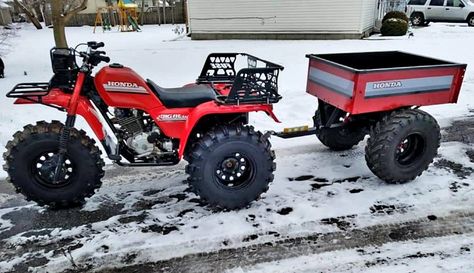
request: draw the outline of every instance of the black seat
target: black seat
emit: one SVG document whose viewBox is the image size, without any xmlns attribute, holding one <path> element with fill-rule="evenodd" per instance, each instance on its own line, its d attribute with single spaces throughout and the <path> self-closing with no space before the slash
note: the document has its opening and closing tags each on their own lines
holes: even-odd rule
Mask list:
<svg viewBox="0 0 474 273">
<path fill-rule="evenodd" d="M 215 100 L 216 96 L 216 92 L 208 85 L 192 85 L 186 86 L 179 88 L 164 88 L 160 87 L 152 81 L 148 79 L 147 82 L 150 88 L 158 97 L 165 107 L 170 108 L 183 108 L 194 107 L 206 102 L 210 101 Z"/>
</svg>

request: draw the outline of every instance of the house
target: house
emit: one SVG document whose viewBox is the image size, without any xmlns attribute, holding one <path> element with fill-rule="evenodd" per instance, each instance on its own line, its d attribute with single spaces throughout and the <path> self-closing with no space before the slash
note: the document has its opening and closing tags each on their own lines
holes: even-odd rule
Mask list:
<svg viewBox="0 0 474 273">
<path fill-rule="evenodd" d="M 0 1 L 0 25 L 4 25 L 2 26 L 8 25 L 12 23 L 12 18 L 11 13 L 12 7 L 6 2 L 12 2 L 10 1 Z"/>
<path fill-rule="evenodd" d="M 360 38 L 368 35 L 373 31 L 378 14 L 379 0 L 276 0 L 218 0 L 193 0 L 187 2 L 188 26 L 192 39 L 337 39 Z"/>
</svg>

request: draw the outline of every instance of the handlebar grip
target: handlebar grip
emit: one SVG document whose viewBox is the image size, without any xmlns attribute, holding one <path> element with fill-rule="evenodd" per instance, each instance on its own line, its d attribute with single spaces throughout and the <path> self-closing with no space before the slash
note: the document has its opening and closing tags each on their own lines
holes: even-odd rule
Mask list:
<svg viewBox="0 0 474 273">
<path fill-rule="evenodd" d="M 93 41 L 89 42 L 87 44 L 90 48 L 95 50 L 99 48 L 103 47 L 106 45 L 102 42 L 98 42 L 100 43 Z"/>
<path fill-rule="evenodd" d="M 99 56 L 98 58 L 102 61 L 106 63 L 109 63 L 110 62 L 110 58 L 106 56 Z"/>
</svg>

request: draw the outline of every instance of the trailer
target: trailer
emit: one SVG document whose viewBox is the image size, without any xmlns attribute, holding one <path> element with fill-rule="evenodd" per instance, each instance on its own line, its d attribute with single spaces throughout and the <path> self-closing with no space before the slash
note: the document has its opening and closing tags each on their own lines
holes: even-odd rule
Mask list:
<svg viewBox="0 0 474 273">
<path fill-rule="evenodd" d="M 467 65 L 450 62 L 398 51 L 380 52 L 347 53 L 337 54 L 308 54 L 309 62 L 307 92 L 318 98 L 319 104 L 313 119 L 314 127 L 304 126 L 286 129 L 273 135 L 284 138 L 291 138 L 315 134 L 324 145 L 336 151 L 347 150 L 358 144 L 368 133 L 369 137 L 365 150 L 367 165 L 374 174 L 388 183 L 403 183 L 413 180 L 429 167 L 437 153 L 441 138 L 439 125 L 433 117 L 418 108 L 424 106 L 457 102 Z"/>
</svg>

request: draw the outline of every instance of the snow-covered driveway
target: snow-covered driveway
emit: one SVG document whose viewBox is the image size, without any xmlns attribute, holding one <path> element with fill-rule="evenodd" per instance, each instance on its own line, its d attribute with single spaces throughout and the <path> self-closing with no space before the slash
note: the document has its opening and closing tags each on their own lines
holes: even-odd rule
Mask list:
<svg viewBox="0 0 474 273">
<path fill-rule="evenodd" d="M 474 50 L 474 29 L 457 24 L 433 24 L 428 28 L 414 29 L 414 38 L 391 40 L 294 41 L 168 41 L 175 37 L 171 27 L 145 26 L 142 33 L 99 33 L 94 35 L 89 27 L 67 29 L 71 45 L 90 40 L 104 41 L 109 56 L 115 61 L 133 67 L 140 74 L 168 87 L 180 85 L 194 81 L 206 56 L 211 52 L 246 52 L 286 66 L 280 81 L 280 89 L 284 99 L 274 108 L 283 124 L 275 124 L 265 115 L 251 115 L 251 123 L 262 131 L 309 123 L 316 107 L 316 99 L 305 94 L 307 63 L 304 54 L 311 53 L 387 50 L 400 50 L 468 64 L 468 69 L 458 105 L 447 105 L 423 108 L 436 117 L 445 130 L 439 157 L 430 169 L 415 182 L 403 185 L 387 185 L 373 176 L 364 163 L 363 143 L 347 152 L 330 152 L 313 137 L 290 140 L 271 139 L 277 154 L 277 175 L 267 194 L 249 208 L 234 212 L 214 212 L 201 205 L 197 196 L 189 192 L 185 182 L 184 164 L 166 168 L 125 169 L 109 166 L 102 188 L 88 202 L 84 208 L 65 211 L 50 211 L 25 202 L 2 181 L 0 193 L 0 271 L 25 272 L 29 269 L 41 272 L 104 270 L 108 267 L 144 264 L 156 271 L 156 266 L 175 266 L 162 271 L 183 272 L 180 263 L 191 272 L 226 269 L 234 272 L 289 271 L 308 272 L 330 270 L 332 260 L 337 272 L 355 269 L 360 271 L 389 269 L 393 271 L 424 268 L 443 253 L 446 263 L 437 261 L 442 268 L 459 272 L 472 272 L 474 267 L 472 231 L 474 206 L 473 176 L 474 168 L 474 115 L 470 110 L 474 103 Z M 50 77 L 49 50 L 53 42 L 51 30 L 36 31 L 24 26 L 3 50 L 8 52 L 5 58 L 7 78 L 0 81 L 0 97 L 19 81 L 46 81 Z M 64 119 L 62 113 L 40 106 L 13 106 L 12 101 L 0 98 L 0 153 L 13 133 L 25 124 L 39 120 Z M 299 248 L 298 258 L 278 249 L 286 243 L 295 246 L 298 238 L 306 238 L 308 248 Z M 189 267 L 189 262 L 202 256 L 204 261 L 219 261 L 220 254 L 230 258 L 215 266 Z M 266 247 L 279 262 L 251 256 Z M 451 220 L 459 224 L 453 230 L 437 233 L 439 225 L 446 227 Z M 389 236 L 400 224 L 407 226 L 398 238 Z M 342 238 L 356 238 L 347 245 L 358 248 L 346 250 Z M 385 241 L 376 239 L 390 223 Z M 334 237 L 334 241 L 310 240 L 325 235 Z M 335 252 L 322 253 L 316 249 L 322 247 Z M 122 272 L 140 271 L 140 267 L 132 267 Z M 430 239 L 425 237 L 448 235 L 452 237 Z M 356 241 L 360 229 L 365 240 Z M 225 263 L 233 259 L 242 261 L 234 265 Z M 382 231 L 370 233 L 376 227 L 382 227 Z M 82 121 L 81 126 L 92 134 Z"/>
</svg>

